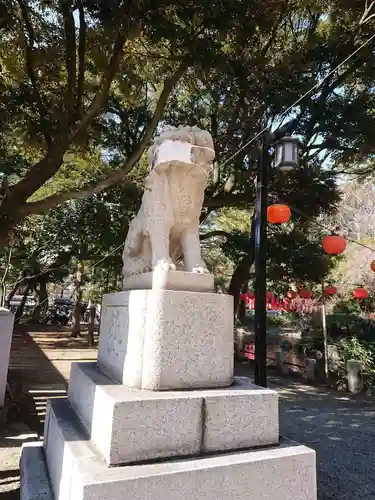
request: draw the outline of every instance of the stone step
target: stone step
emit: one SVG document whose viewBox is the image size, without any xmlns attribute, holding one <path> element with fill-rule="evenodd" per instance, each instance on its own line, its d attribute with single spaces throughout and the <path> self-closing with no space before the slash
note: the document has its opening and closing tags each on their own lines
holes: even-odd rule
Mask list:
<svg viewBox="0 0 375 500">
<path fill-rule="evenodd" d="M 147 391 L 128 389 L 105 376 L 94 363 L 72 363 L 68 398 L 91 440 L 108 464 L 115 465 L 166 457 L 195 455 L 200 453 L 250 448 L 277 444 L 279 440 L 278 411 L 278 397 L 275 391 L 258 387 L 252 384 L 247 379 L 237 378 L 231 388 L 183 391 Z"/>
<path fill-rule="evenodd" d="M 22 450 L 21 465 L 21 476 L 31 478 L 31 474 L 24 469 L 30 466 L 30 460 L 46 460 L 48 467 L 49 477 L 55 500 L 139 500 L 162 498 L 166 500 L 226 500 L 230 498 L 240 498 L 244 500 L 316 500 L 315 452 L 305 447 L 289 442 L 283 442 L 280 446 L 259 450 L 213 454 L 209 456 L 174 459 L 164 461 L 118 467 L 108 467 L 97 455 L 90 442 L 75 421 L 74 413 L 68 403 L 62 400 L 54 400 L 49 407 L 44 446 L 45 459 L 37 449 L 33 450 L 30 445 Z M 21 484 L 21 500 L 31 500 L 23 493 Z M 29 485 L 29 490 L 34 492 L 37 485 Z M 39 464 L 39 469 L 43 469 L 43 464 Z M 35 477 L 36 483 L 42 479 Z"/>
</svg>

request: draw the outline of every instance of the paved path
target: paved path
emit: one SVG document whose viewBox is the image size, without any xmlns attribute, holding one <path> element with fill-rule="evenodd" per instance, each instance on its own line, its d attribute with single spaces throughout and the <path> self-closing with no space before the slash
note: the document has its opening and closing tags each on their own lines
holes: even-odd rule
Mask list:
<svg viewBox="0 0 375 500">
<path fill-rule="evenodd" d="M 5 425 L 0 422 L 0 500 L 19 500 L 19 456 L 21 444 L 30 440 L 35 441 L 38 437 L 36 433 L 42 434 L 45 416 L 46 400 L 52 397 L 64 397 L 66 393 L 66 388 L 72 361 L 96 360 L 96 350 L 87 348 L 87 338 L 71 339 L 65 333 L 43 332 L 33 332 L 29 335 L 20 327 L 13 335 L 9 371 L 9 378 L 15 391 L 14 397 L 18 402 L 20 395 L 17 391 L 21 385 L 26 394 L 21 395 L 19 414 L 11 418 L 12 422 Z"/>
</svg>

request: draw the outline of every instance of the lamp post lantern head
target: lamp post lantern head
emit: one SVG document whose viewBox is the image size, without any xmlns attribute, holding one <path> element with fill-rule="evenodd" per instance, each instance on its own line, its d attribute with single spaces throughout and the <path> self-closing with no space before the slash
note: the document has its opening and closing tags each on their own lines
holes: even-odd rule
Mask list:
<svg viewBox="0 0 375 500">
<path fill-rule="evenodd" d="M 300 141 L 296 138 L 294 138 L 289 135 L 286 135 L 278 141 L 275 146 L 275 167 L 281 171 L 288 172 L 293 170 L 298 167 L 299 163 L 299 147 Z"/>
</svg>

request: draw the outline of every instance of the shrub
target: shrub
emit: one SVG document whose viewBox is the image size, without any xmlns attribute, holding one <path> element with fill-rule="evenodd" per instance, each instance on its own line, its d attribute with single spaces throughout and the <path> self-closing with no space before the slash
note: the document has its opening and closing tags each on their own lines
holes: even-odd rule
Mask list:
<svg viewBox="0 0 375 500">
<path fill-rule="evenodd" d="M 346 371 L 346 364 L 348 360 L 355 360 L 360 361 L 362 366 L 362 370 L 366 373 L 370 374 L 375 375 L 375 348 L 374 344 L 369 343 L 362 341 L 355 337 L 348 339 L 342 339 L 336 343 L 341 360 L 343 364 L 342 368 Z"/>
<path fill-rule="evenodd" d="M 327 336 L 334 340 L 344 337 L 351 338 L 353 337 L 370 342 L 375 340 L 375 321 L 363 317 L 356 314 L 335 313 L 333 314 L 327 315 Z"/>
</svg>

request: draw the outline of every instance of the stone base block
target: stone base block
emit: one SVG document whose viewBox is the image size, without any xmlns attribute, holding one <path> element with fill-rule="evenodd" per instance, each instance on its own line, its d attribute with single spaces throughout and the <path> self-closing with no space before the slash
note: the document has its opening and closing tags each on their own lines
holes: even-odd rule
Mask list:
<svg viewBox="0 0 375 500">
<path fill-rule="evenodd" d="M 261 388 L 250 383 L 248 379 L 236 377 L 234 385 L 227 389 L 220 389 L 201 392 L 204 399 L 203 427 L 202 452 L 208 452 L 222 451 L 274 445 L 279 443 L 278 395 L 275 391 Z"/>
<path fill-rule="evenodd" d="M 29 442 L 22 445 L 20 464 L 20 500 L 54 500 L 54 498 L 48 476 L 47 467 L 45 462 L 42 444 L 41 442 Z"/>
<path fill-rule="evenodd" d="M 44 445 L 50 479 L 56 500 L 112 500 L 162 498 L 166 500 L 226 500 L 230 498 L 240 498 L 244 500 L 316 500 L 315 452 L 303 446 L 284 444 L 275 448 L 245 452 L 228 453 L 197 458 L 171 459 L 158 463 L 108 468 L 96 455 L 95 451 L 77 426 L 73 424 L 72 410 L 64 401 L 54 400 L 49 408 L 47 416 L 47 428 Z"/>
<path fill-rule="evenodd" d="M 103 301 L 98 360 L 101 370 L 128 387 L 137 389 L 160 390 L 224 387 L 231 385 L 233 378 L 233 301 L 231 296 L 221 294 L 159 290 L 135 290 L 106 295 Z"/>
<path fill-rule="evenodd" d="M 103 456 L 107 463 L 113 465 L 140 461 L 165 457 L 198 454 L 201 448 L 203 398 L 192 392 L 157 392 L 126 389 L 123 385 L 116 384 L 105 376 L 91 363 L 72 364 L 68 395 L 69 401 L 79 417 L 94 444 Z"/>
<path fill-rule="evenodd" d="M 161 290 L 187 291 L 200 292 L 214 292 L 214 276 L 211 274 L 202 274 L 183 271 L 154 271 L 131 276 L 123 280 L 123 290 Z"/>
<path fill-rule="evenodd" d="M 7 309 L 0 307 L 0 407 L 4 406 L 5 399 L 7 378 L 11 345 L 11 341 L 13 332 L 14 316 L 12 312 Z"/>
<path fill-rule="evenodd" d="M 224 389 L 159 392 L 152 391 L 130 390 L 112 381 L 102 374 L 93 363 L 72 363 L 68 399 L 90 437 L 92 442 L 110 465 L 114 465 L 175 456 L 191 455 L 208 452 L 240 449 L 274 445 L 279 442 L 278 412 L 278 397 L 276 392 L 255 386 L 246 379 L 236 379 L 230 388 Z"/>
</svg>

